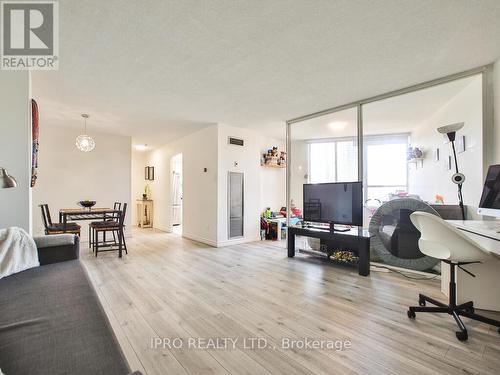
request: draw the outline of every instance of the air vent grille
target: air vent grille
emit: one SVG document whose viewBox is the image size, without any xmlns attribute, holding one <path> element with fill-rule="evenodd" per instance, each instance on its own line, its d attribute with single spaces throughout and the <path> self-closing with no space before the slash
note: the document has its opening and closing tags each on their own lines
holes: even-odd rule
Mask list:
<svg viewBox="0 0 500 375">
<path fill-rule="evenodd" d="M 229 137 L 228 140 L 229 144 L 237 146 L 244 146 L 244 140 L 242 139 L 231 137 Z"/>
</svg>

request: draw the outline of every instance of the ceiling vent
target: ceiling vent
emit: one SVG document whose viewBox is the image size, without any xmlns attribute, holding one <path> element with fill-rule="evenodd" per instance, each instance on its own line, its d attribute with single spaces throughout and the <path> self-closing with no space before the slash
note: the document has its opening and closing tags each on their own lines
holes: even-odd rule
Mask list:
<svg viewBox="0 0 500 375">
<path fill-rule="evenodd" d="M 228 143 L 232 145 L 239 146 L 244 146 L 244 140 L 242 139 L 231 137 L 228 138 Z"/>
</svg>

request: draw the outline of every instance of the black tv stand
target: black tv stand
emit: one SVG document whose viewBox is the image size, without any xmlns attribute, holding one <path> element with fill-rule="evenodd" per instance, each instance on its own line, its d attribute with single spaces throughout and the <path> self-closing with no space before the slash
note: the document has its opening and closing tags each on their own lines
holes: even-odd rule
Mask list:
<svg viewBox="0 0 500 375">
<path fill-rule="evenodd" d="M 332 231 L 327 227 L 319 228 L 291 226 L 288 228 L 287 241 L 288 257 L 295 257 L 295 235 L 318 238 L 322 245 L 326 245 L 327 251 L 323 253 L 329 258 L 334 253 L 330 249 L 337 248 L 348 249 L 354 251 L 359 258 L 358 265 L 358 273 L 363 276 L 368 276 L 370 272 L 370 236 L 369 232 L 358 227 L 349 229 L 348 231 Z"/>
<path fill-rule="evenodd" d="M 352 230 L 353 229 L 348 227 L 342 228 L 335 227 L 335 224 L 331 223 L 330 222 L 329 227 L 323 226 L 318 226 L 307 224 L 305 224 L 301 227 L 304 228 L 314 229 L 321 230 L 328 230 L 331 232 L 348 232 Z"/>
<path fill-rule="evenodd" d="M 352 229 L 350 228 L 336 228 L 334 223 L 330 223 L 330 232 L 348 232 Z"/>
</svg>

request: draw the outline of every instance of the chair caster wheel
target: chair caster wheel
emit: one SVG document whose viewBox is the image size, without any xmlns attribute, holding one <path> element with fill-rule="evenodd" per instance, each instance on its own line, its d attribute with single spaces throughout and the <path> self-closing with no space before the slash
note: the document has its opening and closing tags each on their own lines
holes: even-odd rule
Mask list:
<svg viewBox="0 0 500 375">
<path fill-rule="evenodd" d="M 407 311 L 408 318 L 413 319 L 415 319 L 416 315 L 414 311 L 410 310 Z"/>
<path fill-rule="evenodd" d="M 460 341 L 467 341 L 468 339 L 468 335 L 467 331 L 457 331 L 456 334 L 457 339 Z"/>
<path fill-rule="evenodd" d="M 471 314 L 474 314 L 475 312 L 475 311 L 474 307 L 468 307 L 470 308 L 466 308 L 465 311 Z"/>
<path fill-rule="evenodd" d="M 419 300 L 419 306 L 423 306 L 422 307 L 426 306 L 426 301 L 424 300 Z"/>
</svg>

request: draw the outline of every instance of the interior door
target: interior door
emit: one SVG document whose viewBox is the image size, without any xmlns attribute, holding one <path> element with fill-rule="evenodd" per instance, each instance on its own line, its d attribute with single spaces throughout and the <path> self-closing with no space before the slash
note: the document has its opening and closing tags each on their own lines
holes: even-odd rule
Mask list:
<svg viewBox="0 0 500 375">
<path fill-rule="evenodd" d="M 229 172 L 228 175 L 228 214 L 229 218 L 228 229 L 228 238 L 243 237 L 244 219 L 244 174 L 237 172 Z"/>
<path fill-rule="evenodd" d="M 182 212 L 181 213 L 182 207 L 182 196 L 181 175 L 177 172 L 173 172 L 173 189 L 172 196 L 173 194 L 172 209 L 173 213 L 172 218 L 172 225 L 176 226 L 181 224 Z"/>
</svg>

